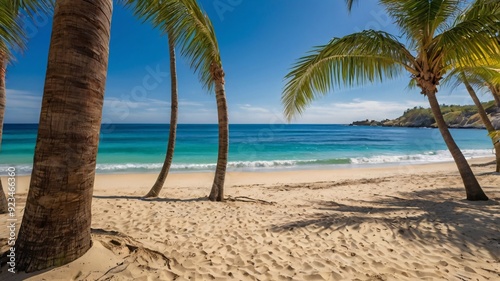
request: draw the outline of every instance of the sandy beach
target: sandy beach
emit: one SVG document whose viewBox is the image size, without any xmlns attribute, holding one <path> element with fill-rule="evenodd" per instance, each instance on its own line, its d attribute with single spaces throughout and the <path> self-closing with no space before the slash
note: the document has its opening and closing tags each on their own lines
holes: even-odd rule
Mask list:
<svg viewBox="0 0 500 281">
<path fill-rule="evenodd" d="M 141 199 L 155 181 L 156 174 L 126 175 L 97 175 L 95 184 L 92 223 L 94 247 L 81 258 L 67 265 L 32 274 L 10 274 L 2 266 L 0 280 L 472 280 L 500 280 L 500 175 L 490 173 L 495 166 L 473 167 L 478 179 L 491 201 L 485 202 L 468 202 L 459 175 L 453 163 L 329 170 L 305 170 L 297 171 L 228 173 L 226 185 L 226 196 L 229 200 L 223 203 L 209 202 L 206 198 L 211 186 L 212 173 L 171 174 L 160 197 L 156 199 Z M 17 212 L 19 221 L 22 215 L 29 177 L 17 177 Z M 2 253 L 7 250 L 7 227 L 0 227 L 0 241 Z M 484 163 L 489 159 L 475 159 L 470 163 Z M 0 220 L 6 222 L 8 216 L 0 214 Z"/>
</svg>

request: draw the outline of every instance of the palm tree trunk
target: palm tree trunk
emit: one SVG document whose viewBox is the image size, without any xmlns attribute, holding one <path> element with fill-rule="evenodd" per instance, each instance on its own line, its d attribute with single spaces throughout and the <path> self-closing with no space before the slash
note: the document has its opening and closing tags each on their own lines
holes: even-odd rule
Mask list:
<svg viewBox="0 0 500 281">
<path fill-rule="evenodd" d="M 480 117 L 488 132 L 491 133 L 495 132 L 495 129 L 487 115 L 487 114 L 478 97 L 476 93 L 468 81 L 465 75 L 462 73 L 462 79 L 464 84 L 475 104 L 478 110 Z M 494 146 L 496 159 L 496 172 L 500 172 L 500 142 L 492 136 L 492 141 Z"/>
<path fill-rule="evenodd" d="M 5 111 L 6 101 L 5 75 L 6 71 L 6 62 L 7 60 L 5 56 L 1 51 L 0 53 L 0 152 L 1 150 L 1 145 L 3 134 L 3 127 Z M 8 213 L 8 206 L 6 196 L 3 189 L 2 183 L 0 178 L 0 214 Z"/>
<path fill-rule="evenodd" d="M 498 173 L 500 173 L 500 140 L 494 140 L 494 145 L 496 160 L 496 170 L 494 170 Z"/>
<path fill-rule="evenodd" d="M 57 0 L 54 13 L 53 24 L 46 77 L 32 175 L 24 215 L 15 248 L 19 271 L 30 272 L 68 263 L 82 256 L 91 246 L 91 206 L 100 127 L 108 62 L 112 0 Z"/>
<path fill-rule="evenodd" d="M 3 214 L 8 213 L 8 205 L 6 196 L 3 189 L 1 178 L 0 179 L 0 214 Z"/>
<path fill-rule="evenodd" d="M 494 98 L 496 105 L 496 106 L 500 108 L 500 87 L 496 87 L 492 85 L 489 85 L 489 88 Z"/>
<path fill-rule="evenodd" d="M 217 105 L 218 117 L 219 140 L 218 153 L 218 157 L 215 175 L 212 188 L 209 196 L 209 200 L 214 201 L 224 201 L 224 184 L 228 158 L 229 136 L 229 128 L 227 104 L 224 83 L 224 72 L 221 66 L 213 64 L 212 72 L 215 82 L 215 88 Z"/>
<path fill-rule="evenodd" d="M 1 52 L 0 53 L 0 150 L 1 152 L 1 147 L 3 136 L 3 129 L 5 112 L 6 102 L 6 85 L 5 81 L 6 73 L 7 59 L 6 55 Z"/>
<path fill-rule="evenodd" d="M 436 121 L 441 134 L 456 164 L 464 184 L 466 191 L 467 200 L 475 201 L 482 200 L 488 200 L 488 198 L 483 191 L 472 171 L 468 163 L 453 138 L 444 119 L 438 102 L 436 96 L 436 91 L 425 93 L 428 98 L 432 112 Z"/>
<path fill-rule="evenodd" d="M 151 189 L 146 195 L 145 197 L 157 197 L 160 193 L 167 177 L 173 159 L 176 137 L 177 124 L 178 112 L 178 98 L 177 77 L 176 66 L 175 43 L 172 34 L 168 34 L 169 46 L 170 61 L 171 83 L 171 114 L 170 121 L 169 138 L 167 147 L 167 151 L 163 166 L 161 171 L 155 183 Z"/>
</svg>

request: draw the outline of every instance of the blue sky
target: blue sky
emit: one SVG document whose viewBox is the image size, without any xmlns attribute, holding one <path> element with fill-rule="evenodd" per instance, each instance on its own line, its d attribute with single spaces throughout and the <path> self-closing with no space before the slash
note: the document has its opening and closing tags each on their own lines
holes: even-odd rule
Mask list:
<svg viewBox="0 0 500 281">
<path fill-rule="evenodd" d="M 286 74 L 295 61 L 314 46 L 325 44 L 333 37 L 339 37 L 366 29 L 379 29 L 399 34 L 383 10 L 374 0 L 365 0 L 349 14 L 343 0 L 200 0 L 212 20 L 217 34 L 226 75 L 226 85 L 230 123 L 273 123 L 284 122 L 280 100 Z M 103 123 L 169 123 L 169 79 L 167 39 L 161 32 L 133 17 L 132 13 L 116 4 L 113 15 L 108 76 L 103 117 Z M 298 116 L 292 123 L 316 123 L 339 124 L 349 123 L 356 120 L 394 118 L 400 116 L 406 108 L 417 106 L 427 106 L 427 101 L 418 91 L 406 89 L 409 77 L 406 73 L 399 79 L 352 89 L 338 89 L 313 103 L 302 116 Z M 28 50 L 9 66 L 7 73 L 7 98 L 6 123 L 38 123 L 50 38 L 51 18 L 42 17 L 24 22 L 30 38 Z M 179 123 L 217 123 L 215 96 L 203 89 L 186 61 L 179 57 L 178 66 L 180 107 L 179 112 Z M 452 92 L 442 88 L 438 96 L 440 103 L 455 104 L 472 104 L 470 98 L 464 89 L 458 88 Z M 482 96 L 485 101 L 489 96 Z"/>
</svg>

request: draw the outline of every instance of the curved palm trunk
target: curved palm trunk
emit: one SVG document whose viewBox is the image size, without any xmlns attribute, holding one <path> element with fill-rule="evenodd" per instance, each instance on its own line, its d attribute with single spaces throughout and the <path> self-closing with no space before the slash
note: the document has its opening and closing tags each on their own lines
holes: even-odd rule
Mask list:
<svg viewBox="0 0 500 281">
<path fill-rule="evenodd" d="M 164 184 L 170 168 L 173 159 L 176 137 L 177 124 L 178 112 L 178 100 L 177 77 L 176 66 L 175 43 L 170 33 L 168 37 L 169 43 L 170 64 L 171 80 L 171 114 L 170 121 L 169 138 L 167 147 L 167 151 L 163 166 L 161 171 L 155 183 L 149 192 L 144 197 L 157 197 L 161 191 Z"/>
<path fill-rule="evenodd" d="M 494 98 L 496 105 L 496 106 L 500 108 L 500 87 L 496 87 L 492 85 L 489 85 L 489 88 Z"/>
<path fill-rule="evenodd" d="M 224 201 L 224 184 L 228 158 L 229 135 L 227 102 L 225 92 L 224 72 L 221 66 L 213 66 L 212 72 L 215 82 L 215 88 L 217 105 L 218 117 L 219 140 L 218 149 L 218 157 L 215 175 L 212 188 L 209 196 L 209 200 L 214 201 Z"/>
<path fill-rule="evenodd" d="M 464 74 L 462 78 L 464 84 L 475 104 L 478 110 L 480 117 L 488 132 L 489 133 L 494 133 L 495 129 L 487 115 L 487 114 L 478 97 L 476 93 L 468 81 Z M 496 138 L 492 137 L 492 141 L 494 146 L 495 151 L 496 163 L 496 172 L 500 172 L 500 142 Z"/>
<path fill-rule="evenodd" d="M 46 78 L 31 180 L 25 211 L 15 248 L 19 271 L 29 272 L 68 263 L 83 255 L 91 246 L 91 205 L 103 102 L 108 62 L 112 0 L 77 1 L 73 0 L 57 0 L 54 15 Z"/>
<path fill-rule="evenodd" d="M 453 138 L 443 117 L 435 92 L 428 93 L 425 93 L 428 98 L 432 112 L 436 121 L 441 134 L 456 164 L 464 184 L 465 185 L 467 200 L 477 201 L 478 200 L 488 200 L 488 198 L 483 191 L 472 171 L 468 163 Z"/>
<path fill-rule="evenodd" d="M 5 75 L 6 69 L 6 63 L 7 59 L 0 51 L 0 152 L 1 150 L 1 145 L 3 134 L 3 127 L 5 111 L 6 101 Z M 1 178 L 0 181 L 0 215 L 8 212 L 7 200 L 3 188 Z"/>
</svg>

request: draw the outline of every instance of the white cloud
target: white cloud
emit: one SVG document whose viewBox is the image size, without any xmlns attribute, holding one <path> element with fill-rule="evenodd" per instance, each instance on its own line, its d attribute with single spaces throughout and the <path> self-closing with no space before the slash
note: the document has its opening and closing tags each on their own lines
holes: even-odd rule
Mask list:
<svg viewBox="0 0 500 281">
<path fill-rule="evenodd" d="M 109 98 L 105 100 L 103 112 L 103 123 L 168 123 L 170 120 L 170 107 L 171 103 L 163 100 L 153 99 L 145 99 L 138 101 L 123 100 L 116 98 Z M 216 107 L 210 109 L 211 105 L 198 102 L 194 102 L 187 100 L 179 100 L 179 112 L 178 123 L 217 123 L 217 116 Z"/>
<path fill-rule="evenodd" d="M 303 115 L 295 118 L 291 123 L 309 123 L 346 124 L 354 121 L 368 119 L 381 120 L 387 118 L 391 119 L 401 116 L 406 109 L 418 106 L 429 107 L 426 99 L 422 97 L 420 101 L 413 100 L 384 102 L 357 98 L 347 102 L 320 103 L 321 101 L 315 102 L 305 110 Z M 170 119 L 170 101 L 146 98 L 136 101 L 111 97 L 104 100 L 103 123 L 168 123 Z M 7 89 L 7 106 L 5 123 L 37 123 L 40 114 L 41 102 L 41 94 L 18 90 Z M 277 124 L 286 123 L 281 106 L 276 107 L 248 104 L 229 104 L 229 117 L 231 123 L 264 124 Z M 215 101 L 205 102 L 198 102 L 182 99 L 179 103 L 179 123 L 217 123 L 217 110 Z M 471 100 L 466 91 L 457 91 L 452 95 L 442 93 L 438 95 L 439 102 L 449 104 L 472 104 Z M 485 95 L 484 101 L 490 97 Z"/>
<path fill-rule="evenodd" d="M 353 121 L 369 119 L 381 120 L 387 118 L 396 118 L 402 115 L 405 110 L 417 106 L 427 106 L 426 100 L 418 101 L 411 100 L 400 102 L 386 102 L 358 99 L 354 99 L 349 102 L 340 102 L 324 104 L 317 102 L 305 110 L 304 114 L 293 119 L 291 123 L 314 124 L 343 124 L 352 123 Z M 239 104 L 234 107 L 230 106 L 229 115 L 231 123 L 266 124 L 277 124 L 288 123 L 283 114 L 282 108 L 269 108 L 247 104 Z"/>
<path fill-rule="evenodd" d="M 268 113 L 270 112 L 269 109 L 268 109 L 261 107 L 256 107 L 249 104 L 245 104 L 243 105 L 237 105 L 239 109 L 245 111 L 245 112 L 254 113 Z"/>
<path fill-rule="evenodd" d="M 9 107 L 23 109 L 41 109 L 41 103 L 42 99 L 41 95 L 37 95 L 37 94 L 26 91 L 17 90 L 11 89 L 7 89 L 7 103 Z"/>
<path fill-rule="evenodd" d="M 204 107 L 205 105 L 205 104 L 197 102 L 193 102 L 185 100 L 181 100 L 183 99 L 179 100 L 179 106 L 192 107 Z M 169 104 L 170 106 L 170 103 Z"/>
<path fill-rule="evenodd" d="M 307 108 L 303 115 L 294 119 L 294 123 L 315 123 L 338 124 L 345 124 L 360 120 L 370 119 L 378 120 L 396 118 L 402 115 L 405 110 L 417 106 L 427 106 L 427 101 L 414 101 L 410 100 L 402 102 L 385 102 L 369 100 L 353 99 L 351 102 L 335 103 L 324 105 L 314 105 Z"/>
<path fill-rule="evenodd" d="M 4 122 L 7 123 L 37 123 L 40 115 L 42 96 L 41 98 L 41 94 L 34 93 L 27 91 L 18 90 L 12 89 L 7 89 L 6 92 L 7 99 L 6 104 L 6 110 Z"/>
</svg>

